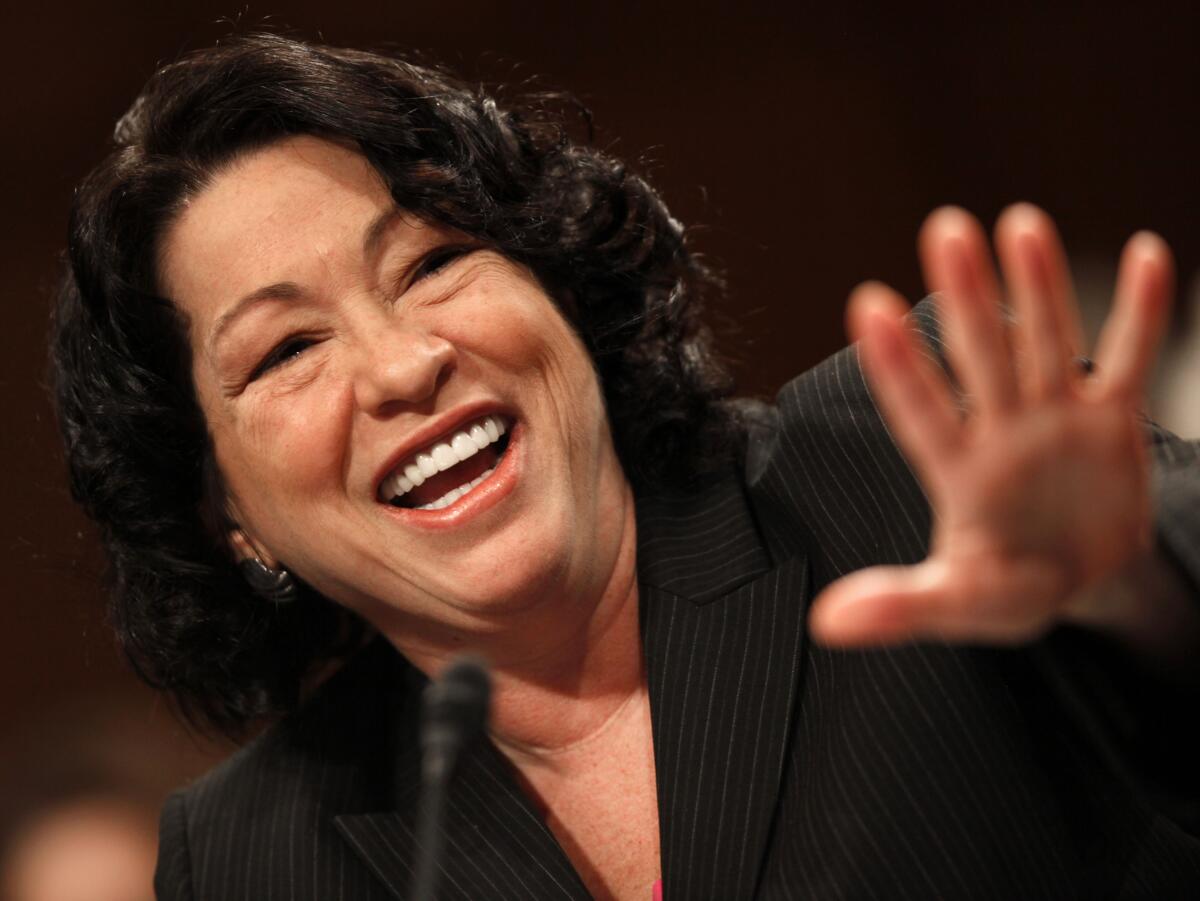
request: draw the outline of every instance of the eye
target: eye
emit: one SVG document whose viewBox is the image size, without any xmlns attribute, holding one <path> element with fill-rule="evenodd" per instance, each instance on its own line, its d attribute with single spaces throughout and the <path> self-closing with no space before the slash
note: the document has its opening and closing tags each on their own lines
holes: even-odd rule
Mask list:
<svg viewBox="0 0 1200 901">
<path fill-rule="evenodd" d="M 458 259 L 466 255 L 476 248 L 469 246 L 451 245 L 437 248 L 427 255 L 418 266 L 412 277 L 413 283 L 437 274 Z"/>
<path fill-rule="evenodd" d="M 275 347 L 255 368 L 250 375 L 247 381 L 252 382 L 268 372 L 292 361 L 317 342 L 311 338 L 293 337 L 285 340 Z"/>
</svg>

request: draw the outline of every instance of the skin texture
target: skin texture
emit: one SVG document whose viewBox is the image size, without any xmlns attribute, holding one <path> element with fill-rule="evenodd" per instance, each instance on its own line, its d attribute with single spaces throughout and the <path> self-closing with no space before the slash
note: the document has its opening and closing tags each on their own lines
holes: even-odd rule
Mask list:
<svg viewBox="0 0 1200 901">
<path fill-rule="evenodd" d="M 815 601 L 810 621 L 814 634 L 828 644 L 851 646 L 895 643 L 917 639 L 1010 644 L 1032 640 L 1059 622 L 1072 622 L 1111 633 L 1150 655 L 1184 655 L 1200 634 L 1194 612 L 1151 552 L 1152 526 L 1148 465 L 1137 408 L 1165 325 L 1173 277 L 1172 258 L 1163 240 L 1145 231 L 1131 237 L 1122 256 L 1113 307 L 1094 352 L 1095 373 L 1088 377 L 1074 361 L 1084 349 L 1066 258 L 1052 221 L 1041 210 L 1025 203 L 1007 209 L 996 225 L 995 244 L 1017 324 L 1010 328 L 1002 320 L 1003 294 L 980 223 L 960 209 L 946 208 L 933 212 L 920 232 L 919 251 L 929 289 L 941 293 L 947 355 L 967 402 L 964 416 L 947 380 L 917 345 L 919 340 L 904 323 L 905 301 L 882 284 L 867 283 L 852 295 L 847 318 L 875 398 L 934 506 L 935 522 L 930 557 L 914 567 L 872 567 L 837 581 Z M 1141 590 L 1122 590 L 1122 583 L 1138 579 Z"/>
<path fill-rule="evenodd" d="M 628 490 L 612 450 L 599 389 L 586 352 L 532 274 L 489 250 L 477 249 L 428 274 L 418 269 L 427 253 L 465 238 L 397 215 L 372 254 L 362 254 L 363 232 L 393 201 L 362 157 L 327 142 L 300 137 L 238 161 L 192 202 L 165 239 L 161 268 L 168 293 L 189 317 L 195 380 L 234 517 L 252 546 L 269 561 L 280 561 L 325 594 L 381 627 L 429 632 L 431 641 L 447 642 L 454 629 L 480 629 L 566 592 L 596 594 L 609 577 L 620 541 Z M 405 523 L 375 497 L 381 469 L 417 432 L 439 417 L 480 401 L 511 412 L 523 426 L 522 479 L 505 502 L 454 528 L 428 529 Z M 260 302 L 225 324 L 214 341 L 214 326 L 242 297 L 258 288 L 283 282 L 295 283 L 297 297 Z M 283 342 L 278 364 L 248 377 Z"/>
<path fill-rule="evenodd" d="M 417 666 L 432 675 L 465 647 L 491 659 L 495 683 L 491 736 L 547 811 L 547 820 L 596 897 L 644 896 L 659 872 L 653 748 L 638 634 L 633 499 L 612 447 L 599 384 L 583 346 L 532 273 L 465 237 L 402 214 L 367 161 L 347 147 L 308 136 L 285 140 L 233 162 L 191 201 L 164 238 L 158 267 L 165 290 L 188 319 L 195 382 L 227 493 L 230 552 L 286 566 L 329 598 L 361 614 Z M 943 293 L 948 355 L 968 401 L 965 417 L 946 379 L 925 357 L 902 319 L 906 304 L 883 285 L 865 285 L 850 299 L 849 323 L 880 406 L 933 501 L 936 523 L 930 558 L 915 567 L 866 569 L 831 585 L 813 605 L 812 632 L 830 644 L 881 644 L 922 638 L 1009 643 L 1030 640 L 1064 619 L 1131 635 L 1145 618 L 1138 606 L 1098 591 L 1148 555 L 1151 521 L 1146 460 L 1135 410 L 1166 314 L 1172 267 L 1164 243 L 1148 233 L 1135 236 L 1125 251 L 1113 314 L 1096 351 L 1098 372 L 1086 379 L 1073 364 L 1081 343 L 1063 252 L 1048 216 L 1021 205 L 1002 216 L 995 239 L 1019 326 L 1002 325 L 999 285 L 979 223 L 958 209 L 938 210 L 921 231 L 920 250 L 930 288 Z M 399 460 L 455 426 L 494 409 L 514 420 L 510 475 L 488 505 L 454 505 L 436 517 L 405 514 L 378 501 L 378 480 Z"/>
<path fill-rule="evenodd" d="M 439 249 L 464 244 L 466 237 L 396 214 L 364 253 L 364 234 L 396 207 L 384 184 L 361 156 L 338 144 L 301 136 L 280 142 L 234 162 L 193 199 L 164 237 L 158 269 L 167 295 L 188 318 L 194 379 L 227 493 L 231 552 L 286 566 L 325 595 L 365 617 L 415 665 L 431 676 L 466 647 L 490 660 L 494 679 L 490 735 L 553 815 L 548 821 L 596 897 L 648 896 L 659 869 L 652 741 L 645 690 L 638 632 L 633 497 L 612 445 L 599 384 L 586 350 L 532 273 L 492 251 L 479 248 L 446 261 Z M 506 492 L 486 508 L 450 507 L 436 517 L 407 515 L 377 500 L 378 482 L 399 454 L 425 448 L 443 423 L 457 424 L 463 411 L 496 408 L 517 421 L 508 455 L 518 461 Z M 242 298 L 283 282 L 270 299 L 246 305 Z"/>
</svg>

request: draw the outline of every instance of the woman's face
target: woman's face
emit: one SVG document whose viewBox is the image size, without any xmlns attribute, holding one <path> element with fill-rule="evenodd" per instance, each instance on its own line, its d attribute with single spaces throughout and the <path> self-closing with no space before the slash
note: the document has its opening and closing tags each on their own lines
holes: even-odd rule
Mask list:
<svg viewBox="0 0 1200 901">
<path fill-rule="evenodd" d="M 597 379 L 583 346 L 530 271 L 448 229 L 427 225 L 397 209 L 379 176 L 359 154 L 311 136 L 281 141 L 231 164 L 192 200 L 164 238 L 159 264 L 166 292 L 188 317 L 194 379 L 228 495 L 230 513 L 252 543 L 337 602 L 356 610 L 380 627 L 479 628 L 545 602 L 558 602 L 601 585 L 611 569 L 631 500 L 613 450 Z M 452 490 L 476 482 L 464 495 Z"/>
</svg>

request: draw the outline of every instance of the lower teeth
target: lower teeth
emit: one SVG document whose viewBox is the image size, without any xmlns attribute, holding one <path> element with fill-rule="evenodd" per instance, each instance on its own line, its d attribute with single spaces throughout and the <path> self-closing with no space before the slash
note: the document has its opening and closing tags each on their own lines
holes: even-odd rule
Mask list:
<svg viewBox="0 0 1200 901">
<path fill-rule="evenodd" d="M 494 471 L 494 467 L 484 472 L 474 480 L 450 491 L 438 499 L 427 504 L 414 508 L 420 510 L 434 510 L 443 508 L 453 503 L 470 491 L 491 475 Z"/>
</svg>

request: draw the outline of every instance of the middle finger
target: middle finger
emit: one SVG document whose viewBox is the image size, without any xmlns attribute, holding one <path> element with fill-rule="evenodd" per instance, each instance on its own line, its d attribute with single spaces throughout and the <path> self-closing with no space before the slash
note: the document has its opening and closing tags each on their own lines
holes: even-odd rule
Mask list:
<svg viewBox="0 0 1200 901">
<path fill-rule="evenodd" d="M 944 297 L 946 307 L 947 353 L 955 373 L 977 410 L 1002 412 L 1015 405 L 1017 394 L 1010 349 L 1000 306 L 1000 292 L 984 232 L 976 219 L 965 211 L 955 207 L 943 207 L 930 215 L 921 229 L 919 251 L 927 286 Z"/>
</svg>

